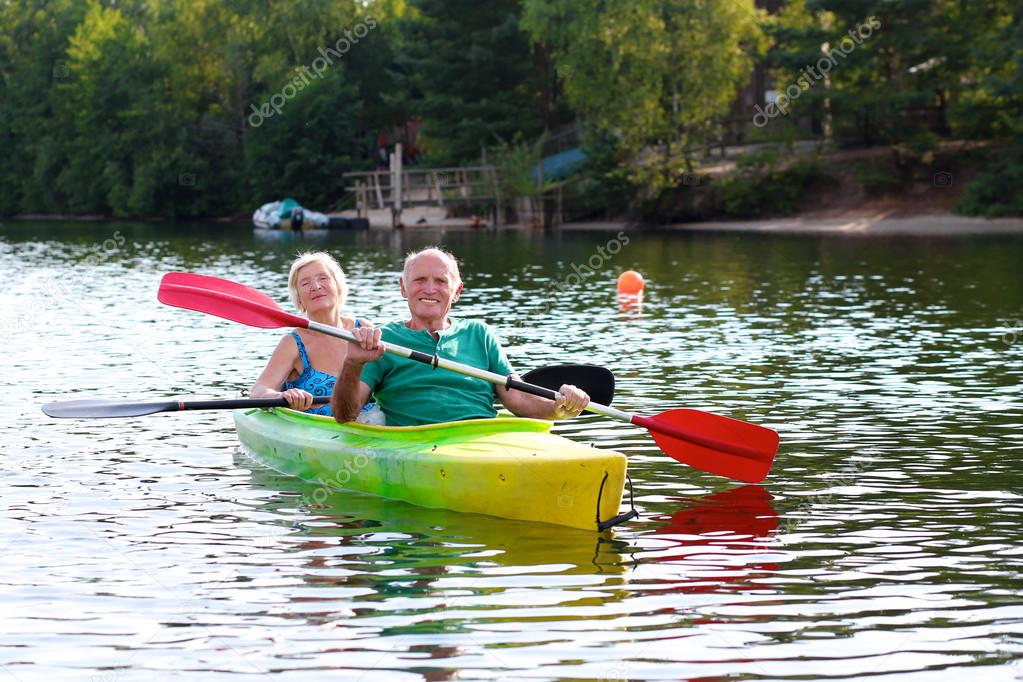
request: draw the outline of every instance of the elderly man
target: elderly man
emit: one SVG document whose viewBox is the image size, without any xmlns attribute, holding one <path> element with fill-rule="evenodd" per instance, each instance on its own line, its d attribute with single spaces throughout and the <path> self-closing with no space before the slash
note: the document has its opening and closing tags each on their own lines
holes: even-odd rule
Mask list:
<svg viewBox="0 0 1023 682">
<path fill-rule="evenodd" d="M 563 398 L 553 401 L 491 384 L 485 381 L 384 353 L 379 339 L 504 375 L 513 375 L 514 371 L 489 327 L 482 322 L 449 317 L 450 310 L 463 288 L 456 260 L 451 254 L 436 248 L 427 248 L 406 257 L 400 283 L 402 296 L 407 299 L 411 316 L 409 320 L 391 322 L 380 327 L 353 330 L 360 343 L 351 345 L 337 379 L 331 401 L 333 415 L 338 422 L 353 421 L 372 394 L 376 397 L 390 426 L 407 426 L 496 416 L 494 394 L 507 409 L 519 416 L 548 419 L 562 419 L 578 415 L 590 400 L 586 393 L 571 385 L 565 385 L 558 389 Z"/>
</svg>

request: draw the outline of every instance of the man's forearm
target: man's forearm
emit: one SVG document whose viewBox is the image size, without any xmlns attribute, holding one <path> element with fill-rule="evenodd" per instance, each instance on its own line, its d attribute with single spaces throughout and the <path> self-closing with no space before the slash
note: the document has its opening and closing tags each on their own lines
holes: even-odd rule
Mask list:
<svg viewBox="0 0 1023 682">
<path fill-rule="evenodd" d="M 555 411 L 555 404 L 552 400 L 513 390 L 509 390 L 502 402 L 507 409 L 517 416 L 539 419 L 553 420 L 557 418 Z"/>
<path fill-rule="evenodd" d="M 355 420 L 363 406 L 359 402 L 359 386 L 363 364 L 346 360 L 343 364 L 336 381 L 331 398 L 331 410 L 336 421 L 342 423 Z"/>
<path fill-rule="evenodd" d="M 588 396 L 574 386 L 564 385 L 557 389 L 564 394 L 557 401 L 502 387 L 497 387 L 497 394 L 503 405 L 514 414 L 521 417 L 527 417 L 539 419 L 554 420 L 570 418 L 581 413 L 588 401 Z"/>
</svg>

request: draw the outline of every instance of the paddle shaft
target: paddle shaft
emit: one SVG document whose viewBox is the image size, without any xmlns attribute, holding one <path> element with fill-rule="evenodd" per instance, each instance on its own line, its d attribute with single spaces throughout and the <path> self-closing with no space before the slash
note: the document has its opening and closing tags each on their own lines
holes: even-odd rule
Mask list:
<svg viewBox="0 0 1023 682">
<path fill-rule="evenodd" d="M 205 410 L 286 407 L 287 403 L 281 398 L 264 399 L 245 399 L 201 401 L 166 400 L 157 402 L 151 401 L 96 399 L 78 399 L 48 403 L 42 406 L 43 412 L 52 417 L 63 418 L 89 418 L 134 417 L 166 412 L 175 412 L 185 410 Z M 556 365 L 533 369 L 522 378 L 526 381 L 550 388 L 557 387 L 565 383 L 573 384 L 581 388 L 591 396 L 603 396 L 597 402 L 607 403 L 613 398 L 614 382 L 613 374 L 605 368 L 591 365 Z M 317 405 L 326 404 L 331 400 L 329 396 L 313 397 L 313 403 Z"/>
<path fill-rule="evenodd" d="M 289 403 L 283 398 L 268 398 L 264 399 L 246 399 L 224 400 L 194 401 L 179 401 L 177 410 L 205 410 L 259 408 L 282 407 L 289 407 Z M 312 401 L 314 405 L 328 404 L 331 396 L 314 396 Z"/>
<path fill-rule="evenodd" d="M 260 319 L 248 319 L 242 321 L 255 326 L 268 327 L 290 326 L 305 328 L 354 343 L 359 341 L 351 331 L 320 323 L 289 313 L 279 308 L 268 299 L 264 301 L 239 296 L 236 292 L 210 290 L 195 286 L 164 281 L 161 285 L 161 294 L 180 295 L 195 297 L 205 303 L 209 301 L 222 301 L 237 309 L 243 309 Z M 542 397 L 555 400 L 562 396 L 556 391 L 449 360 L 381 340 L 380 345 L 386 352 L 433 366 L 446 369 Z M 587 409 L 624 421 L 631 421 L 631 415 L 603 405 L 591 403 Z M 163 302 L 186 307 L 193 307 L 179 301 L 165 301 Z M 238 290 L 243 286 L 224 281 Z M 202 280 L 216 280 L 204 276 Z M 265 298 L 256 291 L 252 294 Z M 212 312 L 218 315 L 224 316 L 222 312 Z M 228 319 L 237 319 L 232 315 L 228 315 Z M 210 311 L 200 306 L 206 313 Z"/>
</svg>

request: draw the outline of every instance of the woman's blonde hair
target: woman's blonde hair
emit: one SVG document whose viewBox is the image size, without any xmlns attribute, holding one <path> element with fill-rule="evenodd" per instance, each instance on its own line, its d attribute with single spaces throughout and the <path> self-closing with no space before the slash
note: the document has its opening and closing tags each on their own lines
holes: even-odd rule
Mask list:
<svg viewBox="0 0 1023 682">
<path fill-rule="evenodd" d="M 329 253 L 321 251 L 300 253 L 291 265 L 288 283 L 289 298 L 294 307 L 304 314 L 306 311 L 301 303 L 298 287 L 298 273 L 304 267 L 314 262 L 320 262 L 333 277 L 339 293 L 338 309 L 345 305 L 348 292 L 346 277 L 340 265 Z"/>
</svg>

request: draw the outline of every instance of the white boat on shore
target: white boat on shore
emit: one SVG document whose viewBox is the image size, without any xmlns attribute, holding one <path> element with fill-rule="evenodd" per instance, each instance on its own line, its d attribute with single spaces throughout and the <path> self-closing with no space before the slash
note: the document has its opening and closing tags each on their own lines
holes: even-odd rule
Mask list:
<svg viewBox="0 0 1023 682">
<path fill-rule="evenodd" d="M 263 230 L 294 232 L 304 232 L 330 230 L 364 230 L 369 228 L 369 221 L 365 218 L 349 218 L 341 216 L 331 216 L 304 208 L 291 198 L 286 198 L 280 201 L 269 202 L 256 210 L 253 215 L 253 222 L 256 229 Z"/>
<path fill-rule="evenodd" d="M 286 198 L 280 201 L 270 202 L 259 207 L 253 214 L 253 222 L 256 227 L 262 229 L 275 229 L 297 231 L 307 229 L 325 229 L 330 227 L 330 217 L 325 214 L 303 208 L 298 202 L 290 198 Z"/>
</svg>

